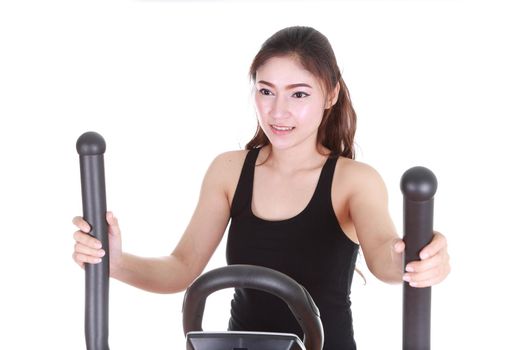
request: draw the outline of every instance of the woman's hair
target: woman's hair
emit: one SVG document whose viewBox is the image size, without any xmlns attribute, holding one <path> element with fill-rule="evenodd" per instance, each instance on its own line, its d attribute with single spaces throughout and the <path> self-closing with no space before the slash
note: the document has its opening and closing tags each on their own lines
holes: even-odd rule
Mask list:
<svg viewBox="0 0 525 350">
<path fill-rule="evenodd" d="M 355 155 L 353 142 L 356 129 L 356 116 L 350 98 L 348 89 L 342 77 L 332 48 L 328 40 L 323 34 L 311 27 L 295 26 L 282 29 L 266 40 L 252 62 L 249 73 L 252 81 L 255 81 L 257 69 L 269 59 L 275 57 L 291 56 L 297 59 L 303 67 L 320 80 L 326 94 L 330 93 L 339 84 L 340 88 L 337 101 L 331 108 L 325 110 L 318 131 L 317 139 L 318 143 L 329 149 L 332 156 L 341 156 L 354 159 Z M 255 136 L 246 144 L 246 150 L 264 146 L 271 143 L 258 124 Z"/>
</svg>

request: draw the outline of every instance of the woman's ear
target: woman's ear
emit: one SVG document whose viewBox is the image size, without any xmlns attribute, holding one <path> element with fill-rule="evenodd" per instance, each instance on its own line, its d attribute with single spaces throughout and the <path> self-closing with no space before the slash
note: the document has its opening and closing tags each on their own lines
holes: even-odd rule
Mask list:
<svg viewBox="0 0 525 350">
<path fill-rule="evenodd" d="M 335 87 L 328 96 L 325 107 L 325 109 L 328 109 L 332 107 L 337 102 L 340 89 L 340 85 L 338 81 Z"/>
</svg>

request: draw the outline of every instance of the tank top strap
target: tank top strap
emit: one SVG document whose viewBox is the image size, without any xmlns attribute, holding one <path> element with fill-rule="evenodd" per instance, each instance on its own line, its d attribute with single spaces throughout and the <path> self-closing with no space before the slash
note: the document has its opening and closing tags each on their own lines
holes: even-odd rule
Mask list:
<svg viewBox="0 0 525 350">
<path fill-rule="evenodd" d="M 250 208 L 253 188 L 255 164 L 260 150 L 259 148 L 249 150 L 246 156 L 231 205 L 230 216 L 234 217 L 238 215 L 247 208 Z"/>
<path fill-rule="evenodd" d="M 327 205 L 332 205 L 331 196 L 331 192 L 333 180 L 335 169 L 337 163 L 338 157 L 334 156 L 329 156 L 322 170 L 318 181 L 318 185 L 315 194 L 315 202 L 321 206 L 326 208 Z"/>
</svg>

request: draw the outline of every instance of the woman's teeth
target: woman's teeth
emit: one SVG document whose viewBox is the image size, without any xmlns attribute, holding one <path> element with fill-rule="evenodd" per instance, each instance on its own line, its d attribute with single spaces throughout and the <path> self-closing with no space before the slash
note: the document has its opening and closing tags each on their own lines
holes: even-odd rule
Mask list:
<svg viewBox="0 0 525 350">
<path fill-rule="evenodd" d="M 294 127 L 279 126 L 273 125 L 272 124 L 272 128 L 273 128 L 279 131 L 289 131 L 293 129 Z"/>
</svg>

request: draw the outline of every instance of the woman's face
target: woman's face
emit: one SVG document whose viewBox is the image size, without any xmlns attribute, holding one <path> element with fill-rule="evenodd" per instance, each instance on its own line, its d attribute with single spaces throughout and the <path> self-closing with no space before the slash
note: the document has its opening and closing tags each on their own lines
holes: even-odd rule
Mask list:
<svg viewBox="0 0 525 350">
<path fill-rule="evenodd" d="M 274 148 L 281 149 L 286 149 L 306 142 L 316 146 L 318 128 L 321 122 L 324 110 L 328 107 L 323 91 L 318 79 L 303 67 L 297 60 L 290 56 L 274 57 L 269 59 L 257 69 L 255 83 L 255 102 L 259 124 Z"/>
</svg>

